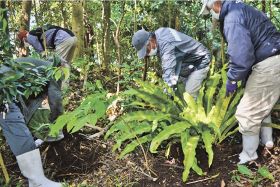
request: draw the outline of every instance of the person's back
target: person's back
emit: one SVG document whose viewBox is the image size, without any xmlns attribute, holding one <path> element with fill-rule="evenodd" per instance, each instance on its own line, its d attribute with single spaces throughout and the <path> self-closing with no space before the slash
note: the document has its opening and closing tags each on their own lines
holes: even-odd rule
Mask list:
<svg viewBox="0 0 280 187">
<path fill-rule="evenodd" d="M 29 32 L 23 29 L 18 33 L 18 39 L 27 47 L 29 43 L 37 52 L 45 55 L 46 50 L 45 47 L 47 48 L 55 51 L 55 53 L 65 60 L 66 60 L 69 66 L 73 58 L 77 42 L 77 38 L 71 30 L 57 26 L 48 24 L 41 27 L 37 27 L 39 28 L 34 29 Z"/>
<path fill-rule="evenodd" d="M 46 44 L 47 48 L 53 48 L 66 40 L 71 37 L 72 37 L 70 34 L 65 31 L 60 29 L 61 30 L 54 29 L 50 29 L 46 31 L 45 30 Z M 32 34 L 32 31 L 30 31 L 27 37 L 27 42 L 31 44 L 37 52 L 41 52 L 44 51 L 44 42 L 42 37 L 43 36 L 39 37 L 34 34 Z"/>
<path fill-rule="evenodd" d="M 163 54 L 170 51 L 168 50 L 175 50 L 176 61 L 188 64 L 192 64 L 193 65 L 199 69 L 204 68 L 209 65 L 210 59 L 210 54 L 207 48 L 205 47 L 199 42 L 195 40 L 191 37 L 187 35 L 175 30 L 171 28 L 167 28 L 163 27 L 156 30 L 155 33 L 159 47 L 159 54 L 161 58 L 165 55 Z"/>
<path fill-rule="evenodd" d="M 211 56 L 209 52 L 202 44 L 190 37 L 182 33 L 171 28 L 163 28 L 165 27 L 157 29 L 155 32 L 148 32 L 143 29 L 136 32 L 132 39 L 132 43 L 135 48 L 138 52 L 138 57 L 141 59 L 145 57 L 152 56 L 156 55 L 160 57 L 162 70 L 162 77 L 169 87 L 175 88 L 179 80 L 185 84 L 185 91 L 187 92 L 195 98 L 197 97 L 198 93 L 203 81 L 207 76 L 208 70 L 209 72 L 209 67 Z"/>
<path fill-rule="evenodd" d="M 275 27 L 267 17 L 266 15 L 255 8 L 241 2 L 230 1 L 226 1 L 223 5 L 220 17 L 224 22 L 224 33 L 227 33 L 229 38 L 232 32 L 237 32 L 240 30 L 232 30 L 232 25 L 236 24 L 237 25 L 243 27 L 248 30 L 248 33 L 244 32 L 245 33 L 239 33 L 239 37 L 236 43 L 243 44 L 242 42 L 243 38 L 249 36 L 253 45 L 253 48 L 255 56 L 255 61 L 253 64 L 257 63 L 263 60 L 280 52 L 280 34 Z M 245 46 L 243 46 L 235 46 L 241 48 Z"/>
</svg>

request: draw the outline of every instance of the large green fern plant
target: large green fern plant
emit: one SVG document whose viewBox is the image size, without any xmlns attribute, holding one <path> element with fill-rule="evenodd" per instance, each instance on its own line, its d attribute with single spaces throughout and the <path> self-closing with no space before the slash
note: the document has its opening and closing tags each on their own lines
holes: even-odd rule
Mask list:
<svg viewBox="0 0 280 187">
<path fill-rule="evenodd" d="M 126 103 L 126 113 L 117 120 L 111 127 L 106 134 L 105 139 L 113 135 L 116 142 L 113 148 L 114 151 L 121 148 L 123 144 L 123 148 L 120 154 L 120 158 L 133 151 L 138 146 L 145 143 L 149 143 L 149 149 L 151 153 L 156 153 L 160 146 L 168 148 L 168 143 L 174 140 L 180 140 L 184 156 L 184 164 L 183 181 L 186 181 L 189 175 L 190 169 L 193 169 L 198 175 L 203 175 L 203 171 L 198 165 L 196 157 L 196 150 L 198 146 L 203 146 L 208 154 L 208 165 L 211 166 L 214 154 L 212 148 L 213 144 L 221 142 L 227 137 L 237 131 L 236 122 L 234 115 L 235 109 L 242 94 L 241 89 L 233 96 L 225 97 L 225 92 L 226 72 L 224 67 L 220 72 L 211 75 L 203 85 L 196 101 L 187 93 L 180 95 L 180 91 L 176 94 L 162 82 L 158 80 L 151 83 L 137 81 L 138 87 L 129 90 L 123 93 Z M 168 90 L 165 94 L 163 90 Z"/>
</svg>

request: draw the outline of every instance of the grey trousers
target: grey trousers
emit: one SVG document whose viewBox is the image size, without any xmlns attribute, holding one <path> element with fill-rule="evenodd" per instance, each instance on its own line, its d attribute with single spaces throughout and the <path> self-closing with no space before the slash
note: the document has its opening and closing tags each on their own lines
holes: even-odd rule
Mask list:
<svg viewBox="0 0 280 187">
<path fill-rule="evenodd" d="M 26 125 L 23 114 L 22 114 L 20 109 L 16 104 L 12 103 L 13 104 L 9 104 L 9 110 L 6 114 L 0 113 L 0 125 L 3 131 L 4 136 L 14 155 L 17 156 L 33 150 L 36 148 L 34 140 L 31 133 Z"/>
<path fill-rule="evenodd" d="M 184 81 L 183 82 L 185 86 L 185 91 L 195 98 L 196 99 L 199 93 L 199 91 L 201 87 L 202 83 L 207 76 L 208 72 L 210 68 L 207 66 L 205 68 L 193 71 L 187 78 L 181 77 L 180 76 L 180 81 Z"/>
</svg>

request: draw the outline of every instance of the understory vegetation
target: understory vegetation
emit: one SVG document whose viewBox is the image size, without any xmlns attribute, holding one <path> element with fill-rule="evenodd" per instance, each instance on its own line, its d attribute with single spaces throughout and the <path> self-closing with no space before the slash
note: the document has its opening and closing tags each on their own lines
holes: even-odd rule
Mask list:
<svg viewBox="0 0 280 187">
<path fill-rule="evenodd" d="M 5 66 L 5 73 L 0 72 L 0 104 L 6 104 L 21 98 L 27 99 L 36 96 L 43 91 L 49 79 L 66 80 L 70 83 L 63 91 L 63 103 L 65 111 L 53 124 L 49 120 L 50 110 L 45 108 L 36 111 L 28 125 L 34 136 L 43 140 L 49 135 L 55 136 L 62 130 L 67 137 L 59 143 L 43 144 L 41 149 L 46 175 L 53 179 L 61 181 L 67 186 L 182 186 L 187 185 L 202 186 L 206 185 L 213 186 L 238 186 L 279 185 L 280 176 L 279 161 L 279 137 L 275 139 L 276 145 L 274 150 L 266 152 L 269 158 L 267 162 L 255 163 L 255 167 L 241 165 L 237 165 L 237 159 L 241 144 L 237 121 L 234 114 L 244 91 L 244 85 L 238 84 L 238 90 L 230 96 L 226 96 L 226 73 L 228 69 L 228 60 L 226 54 L 226 44 L 218 29 L 218 24 L 208 16 L 202 17 L 197 16 L 201 6 L 200 1 L 179 1 L 175 0 L 157 1 L 43 1 L 39 0 L 27 1 L 1 1 L 0 16 L 0 67 Z M 175 91 L 162 81 L 160 62 L 155 58 L 138 60 L 137 54 L 131 43 L 132 34 L 142 27 L 151 32 L 160 27 L 171 27 L 188 35 L 204 44 L 213 55 L 208 75 L 202 86 L 196 99 L 186 93 L 183 82 L 179 82 Z M 49 60 L 53 63 L 57 63 L 57 57 L 51 51 L 47 51 L 46 56 L 39 55 L 32 49 L 27 49 L 18 42 L 16 34 L 20 28 L 30 29 L 45 25 L 48 23 L 72 29 L 79 40 L 70 71 L 66 68 L 50 67 L 34 67 L 29 63 L 17 64 L 14 59 L 20 56 L 27 56 Z M 27 184 L 20 172 L 2 133 L 0 133 L 0 186 L 26 186 Z M 264 11 L 278 29 L 280 25 L 280 1 L 246 1 L 251 5 Z M 280 106 L 276 105 L 273 112 L 273 124 L 267 124 L 278 129 Z M 278 130 L 273 133 L 279 135 Z"/>
</svg>

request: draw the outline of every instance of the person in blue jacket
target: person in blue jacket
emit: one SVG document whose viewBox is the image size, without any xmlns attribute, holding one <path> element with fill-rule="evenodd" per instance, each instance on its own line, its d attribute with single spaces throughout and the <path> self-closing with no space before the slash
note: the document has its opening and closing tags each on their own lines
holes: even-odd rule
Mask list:
<svg viewBox="0 0 280 187">
<path fill-rule="evenodd" d="M 239 104 L 235 115 L 239 123 L 239 130 L 242 134 L 243 148 L 242 152 L 239 154 L 240 164 L 259 158 L 256 152 L 259 145 L 259 133 L 261 136 L 261 142 L 265 147 L 269 149 L 273 148 L 272 128 L 261 126 L 265 123 L 270 123 L 271 119 L 270 114 L 273 107 L 279 98 L 280 92 L 280 34 L 272 23 L 264 13 L 240 1 L 203 0 L 203 6 L 200 14 L 207 14 L 211 13 L 213 18 L 219 20 L 222 32 L 228 44 L 229 68 L 227 75 L 226 91 L 227 95 L 234 93 L 237 88 L 237 81 L 246 81 L 244 94 Z"/>
<path fill-rule="evenodd" d="M 166 28 L 162 27 L 153 32 L 149 32 L 143 29 L 138 31 L 134 34 L 132 39 L 132 43 L 134 47 L 137 51 L 139 59 L 142 59 L 147 56 L 153 56 L 157 55 L 160 59 L 162 64 L 162 75 L 163 79 L 169 86 L 174 88 L 177 84 L 180 77 L 185 85 L 185 91 L 187 92 L 195 98 L 197 97 L 200 88 L 203 81 L 207 76 L 209 70 L 209 66 L 211 58 L 211 56 L 207 48 L 197 41 L 190 37 L 178 31 L 171 28 Z"/>
</svg>

